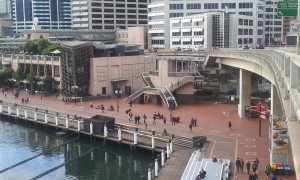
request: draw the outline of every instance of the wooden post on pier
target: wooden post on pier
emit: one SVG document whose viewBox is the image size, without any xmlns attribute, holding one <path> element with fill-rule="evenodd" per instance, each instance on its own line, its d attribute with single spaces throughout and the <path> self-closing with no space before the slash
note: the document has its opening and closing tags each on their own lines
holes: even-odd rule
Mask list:
<svg viewBox="0 0 300 180">
<path fill-rule="evenodd" d="M 69 119 L 68 121 L 69 116 L 68 114 L 65 121 L 67 121 L 65 123 L 67 131 L 69 127 Z"/>
<path fill-rule="evenodd" d="M 58 117 L 59 113 L 57 111 L 55 118 L 55 123 L 57 129 L 58 126 Z"/>
</svg>

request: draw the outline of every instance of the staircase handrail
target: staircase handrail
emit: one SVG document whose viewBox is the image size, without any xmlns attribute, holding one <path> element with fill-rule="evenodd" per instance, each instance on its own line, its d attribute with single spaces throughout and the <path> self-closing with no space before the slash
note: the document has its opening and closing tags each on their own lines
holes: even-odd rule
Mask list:
<svg viewBox="0 0 300 180">
<path fill-rule="evenodd" d="M 175 83 L 170 83 L 172 84 L 166 87 L 166 88 L 171 91 L 180 86 L 186 83 L 194 80 L 194 76 L 186 76 L 180 79 Z"/>
<path fill-rule="evenodd" d="M 143 80 L 146 84 L 147 86 L 151 86 L 150 85 L 146 79 L 145 78 L 144 74 L 148 74 L 149 77 L 149 73 L 145 72 L 142 72 L 141 75 Z"/>
<path fill-rule="evenodd" d="M 124 103 L 125 102 L 129 99 L 133 99 L 131 98 L 133 97 L 137 94 L 141 93 L 144 89 L 151 87 L 149 86 L 145 86 L 141 88 L 131 94 L 131 95 L 124 99 Z"/>
<path fill-rule="evenodd" d="M 168 109 L 170 107 L 169 104 L 169 102 L 168 102 L 166 97 L 164 93 L 162 92 L 164 91 L 160 91 L 160 93 L 166 103 Z"/>
<path fill-rule="evenodd" d="M 171 92 L 168 88 L 164 87 L 170 95 L 171 96 L 175 103 L 175 107 L 179 106 L 178 105 L 177 102 L 175 98 Z M 164 93 L 163 94 L 165 97 Z M 168 102 L 168 104 L 169 104 L 169 103 Z"/>
</svg>

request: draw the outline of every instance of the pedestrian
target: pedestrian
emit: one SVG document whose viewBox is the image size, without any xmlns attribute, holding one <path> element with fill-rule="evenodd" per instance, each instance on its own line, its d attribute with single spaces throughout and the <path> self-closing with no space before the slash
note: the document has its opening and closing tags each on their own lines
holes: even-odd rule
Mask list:
<svg viewBox="0 0 300 180">
<path fill-rule="evenodd" d="M 230 120 L 228 123 L 228 130 L 230 130 L 231 132 L 232 128 L 232 124 Z"/>
<path fill-rule="evenodd" d="M 26 101 L 26 103 L 29 103 L 29 98 L 27 96 Z"/>
<path fill-rule="evenodd" d="M 271 167 L 269 163 L 265 166 L 265 173 L 267 176 L 268 178 L 271 172 Z"/>
<path fill-rule="evenodd" d="M 132 119 L 133 115 L 130 111 L 128 115 L 129 117 L 129 123 Z"/>
<path fill-rule="evenodd" d="M 4 97 L 6 97 L 7 93 L 7 91 L 4 91 Z"/>
<path fill-rule="evenodd" d="M 93 103 L 90 103 L 90 108 L 93 108 Z"/>
<path fill-rule="evenodd" d="M 143 115 L 143 119 L 144 125 L 146 122 L 146 118 L 147 118 L 145 114 Z"/>
<path fill-rule="evenodd" d="M 250 168 L 251 166 L 250 161 L 247 161 L 246 166 L 248 176 L 250 172 Z"/>
<path fill-rule="evenodd" d="M 172 121 L 172 125 L 175 125 L 175 119 L 174 115 L 171 119 Z"/>
<path fill-rule="evenodd" d="M 198 119 L 194 118 L 195 127 L 197 127 L 197 120 Z"/>
<path fill-rule="evenodd" d="M 257 170 L 258 168 L 259 161 L 258 158 L 255 159 L 256 165 Z"/>
<path fill-rule="evenodd" d="M 140 121 L 141 118 L 138 114 L 137 118 L 138 124 L 141 124 Z"/>
<path fill-rule="evenodd" d="M 138 124 L 138 117 L 136 115 L 134 116 L 135 124 Z"/>
<path fill-rule="evenodd" d="M 145 123 L 145 128 L 147 131 L 147 123 Z"/>
<path fill-rule="evenodd" d="M 192 130 L 192 123 L 190 123 L 189 125 L 190 133 Z"/>
<path fill-rule="evenodd" d="M 273 172 L 270 180 L 277 180 L 277 177 Z"/>
<path fill-rule="evenodd" d="M 156 115 L 154 113 L 153 118 L 153 124 L 156 124 Z"/>
<path fill-rule="evenodd" d="M 104 107 L 102 103 L 101 106 L 102 113 L 104 113 Z"/>
<path fill-rule="evenodd" d="M 237 173 L 238 171 L 239 173 L 241 165 L 241 161 L 240 161 L 239 157 L 238 157 L 235 164 L 236 164 Z"/>
<path fill-rule="evenodd" d="M 194 120 L 195 119 L 191 118 L 191 123 L 193 127 L 194 125 Z"/>
<path fill-rule="evenodd" d="M 256 172 L 257 168 L 257 166 L 256 161 L 253 161 L 252 166 L 252 171 L 255 172 Z"/>
<path fill-rule="evenodd" d="M 131 99 L 129 103 L 130 105 L 130 107 L 132 107 L 132 103 L 133 103 Z"/>
<path fill-rule="evenodd" d="M 166 124 L 166 117 L 164 117 L 163 120 L 164 124 Z"/>
<path fill-rule="evenodd" d="M 244 162 L 243 159 L 240 159 L 241 163 L 240 165 L 240 169 L 243 173 Z"/>
</svg>

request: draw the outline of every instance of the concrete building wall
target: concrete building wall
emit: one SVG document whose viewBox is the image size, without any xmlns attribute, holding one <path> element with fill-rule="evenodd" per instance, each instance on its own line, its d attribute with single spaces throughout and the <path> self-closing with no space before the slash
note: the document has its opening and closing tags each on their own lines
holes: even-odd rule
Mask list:
<svg viewBox="0 0 300 180">
<path fill-rule="evenodd" d="M 126 93 L 125 86 L 130 87 L 132 92 L 144 86 L 144 84 L 141 78 L 141 73 L 149 70 L 151 66 L 151 59 L 147 58 L 144 56 L 121 56 L 119 57 L 111 57 L 91 58 L 90 65 L 90 94 L 94 96 L 109 96 L 113 95 L 113 91 L 117 88 L 122 90 L 124 95 Z M 104 94 L 103 88 L 107 91 Z"/>
<path fill-rule="evenodd" d="M 139 26 L 137 27 L 128 27 L 128 29 L 118 29 L 116 32 L 116 43 L 121 44 L 126 44 L 124 43 L 132 44 L 136 44 L 140 46 L 139 48 L 142 49 L 147 49 L 147 27 L 143 26 Z"/>
<path fill-rule="evenodd" d="M 3 37 L 4 36 L 3 27 L 6 26 L 12 26 L 13 24 L 13 22 L 12 21 L 8 21 L 2 20 L 0 18 L 0 37 Z"/>
</svg>

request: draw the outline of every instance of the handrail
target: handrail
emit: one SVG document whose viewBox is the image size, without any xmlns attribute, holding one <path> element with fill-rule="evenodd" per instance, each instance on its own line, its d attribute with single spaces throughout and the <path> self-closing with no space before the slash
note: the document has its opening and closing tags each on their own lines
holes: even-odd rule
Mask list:
<svg viewBox="0 0 300 180">
<path fill-rule="evenodd" d="M 168 88 L 164 87 L 174 100 L 175 104 L 175 108 L 176 107 L 178 106 L 177 102 L 175 98 L 171 92 Z"/>
</svg>

